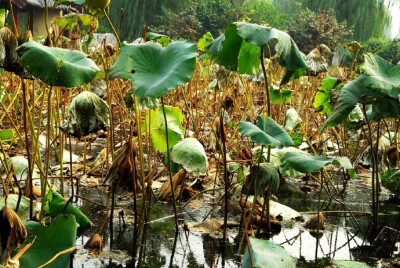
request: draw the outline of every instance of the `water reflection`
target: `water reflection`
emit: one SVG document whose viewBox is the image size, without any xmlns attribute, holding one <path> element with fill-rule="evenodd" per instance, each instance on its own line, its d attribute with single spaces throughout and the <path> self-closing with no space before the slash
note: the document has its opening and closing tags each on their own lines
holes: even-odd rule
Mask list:
<svg viewBox="0 0 400 268">
<path fill-rule="evenodd" d="M 231 230 L 229 243 L 223 248 L 221 241 L 214 235 L 186 232 L 182 229 L 176 234 L 174 230 L 174 224 L 173 213 L 169 204 L 154 203 L 152 207 L 144 243 L 138 245 L 142 250 L 143 258 L 140 262 L 141 267 L 236 267 L 240 266 L 241 256 L 237 254 L 237 230 Z M 339 213 L 326 213 L 326 228 L 321 234 L 317 247 L 316 237 L 303 227 L 304 223 L 290 224 L 285 222 L 281 232 L 271 237 L 272 241 L 281 245 L 299 260 L 299 266 L 304 268 L 303 263 L 315 260 L 315 250 L 323 263 L 326 259 L 363 261 L 374 267 L 379 259 L 373 252 L 370 239 L 371 217 L 359 213 L 355 215 L 358 225 L 349 214 Z M 132 202 L 118 200 L 117 205 L 117 210 L 126 209 L 126 216 L 127 228 L 123 228 L 118 223 L 118 217 L 114 222 L 113 235 L 111 236 L 108 228 L 103 235 L 106 246 L 104 252 L 97 255 L 89 255 L 83 246 L 90 236 L 95 233 L 96 227 L 86 232 L 77 241 L 78 251 L 74 258 L 74 267 L 133 267 L 132 255 L 133 249 L 133 217 L 128 209 Z M 358 181 L 351 181 L 343 200 L 351 211 L 370 211 L 369 186 L 362 184 Z M 300 211 L 315 211 L 317 207 L 315 195 L 298 192 L 288 194 L 283 191 L 278 201 Z M 399 205 L 389 199 L 388 193 L 382 192 L 381 213 L 379 217 L 379 224 L 397 228 L 400 218 L 398 214 Z M 104 211 L 94 205 L 84 201 L 79 201 L 80 208 L 99 226 L 104 218 Z M 203 209 L 198 210 L 188 209 L 180 214 L 181 221 L 200 221 L 208 211 Z M 87 198 L 100 202 L 105 202 L 104 194 L 95 189 L 81 189 Z M 336 202 L 325 203 L 324 210 L 336 212 L 345 210 L 342 205 Z M 113 250 L 110 249 L 110 237 L 113 237 Z M 140 264 L 137 258 L 136 265 Z M 394 254 L 400 254 L 397 250 Z"/>
</svg>

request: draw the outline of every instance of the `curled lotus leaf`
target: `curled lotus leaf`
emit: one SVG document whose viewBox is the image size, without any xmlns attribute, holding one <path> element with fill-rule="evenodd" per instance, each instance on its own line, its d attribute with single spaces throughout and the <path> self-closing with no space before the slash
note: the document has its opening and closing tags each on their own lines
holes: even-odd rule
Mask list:
<svg viewBox="0 0 400 268">
<path fill-rule="evenodd" d="M 17 38 L 8 27 L 4 27 L 0 29 L 0 67 L 1 67 L 7 70 L 11 70 L 19 67 L 18 55 L 17 54 L 16 49 L 18 45 L 18 40 Z"/>
<path fill-rule="evenodd" d="M 172 149 L 171 158 L 175 163 L 182 164 L 183 168 L 188 172 L 192 173 L 193 176 L 206 175 L 208 168 L 208 163 L 206 154 L 203 146 L 197 139 L 193 138 L 186 138 L 176 144 Z"/>
<path fill-rule="evenodd" d="M 76 137 L 80 137 L 85 136 L 91 133 L 95 133 L 99 130 L 105 130 L 109 125 L 109 108 L 105 101 L 104 101 L 94 93 L 88 91 L 84 91 L 74 98 L 71 103 L 69 112 L 70 116 L 68 120 L 60 129 L 64 132 L 70 134 Z"/>
<path fill-rule="evenodd" d="M 325 59 L 321 54 L 319 49 L 317 48 L 316 48 L 310 52 L 305 58 L 306 64 L 308 65 L 309 69 L 306 70 L 306 75 L 315 76 L 316 76 L 321 73 L 329 71 L 328 70 L 328 64 Z"/>
</svg>

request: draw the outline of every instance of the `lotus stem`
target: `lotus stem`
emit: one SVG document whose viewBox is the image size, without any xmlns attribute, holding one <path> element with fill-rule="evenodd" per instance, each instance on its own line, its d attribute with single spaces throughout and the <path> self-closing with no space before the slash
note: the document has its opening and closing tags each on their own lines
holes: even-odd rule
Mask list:
<svg viewBox="0 0 400 268">
<path fill-rule="evenodd" d="M 117 40 L 117 46 L 119 49 L 119 47 L 121 43 L 118 33 L 114 27 L 106 10 L 104 9 L 102 10 L 104 15 L 112 30 Z"/>
<path fill-rule="evenodd" d="M 377 226 L 377 222 L 375 221 L 377 213 L 376 208 L 375 201 L 376 203 L 375 196 L 375 170 L 376 166 L 374 153 L 373 150 L 373 144 L 372 129 L 370 121 L 368 119 L 366 112 L 366 106 L 363 102 L 363 109 L 364 116 L 368 126 L 369 134 L 369 140 L 371 151 L 371 158 L 373 162 L 372 167 L 372 203 L 373 223 L 373 229 L 375 233 Z M 377 141 L 377 147 L 378 149 L 378 145 L 379 141 Z"/>
<path fill-rule="evenodd" d="M 63 164 L 63 159 L 64 141 L 63 136 L 64 136 L 63 132 L 59 130 L 59 161 L 61 173 L 60 174 L 60 193 L 63 197 L 65 195 L 64 184 Z M 59 128 L 61 125 L 60 106 L 60 88 L 58 88 L 56 94 L 56 107 L 57 107 L 56 112 L 57 120 Z"/>
<path fill-rule="evenodd" d="M 28 131 L 27 116 L 27 109 L 28 103 L 27 105 L 26 88 L 26 84 L 25 80 L 22 81 L 23 93 L 23 120 L 25 135 L 25 141 L 28 160 L 28 176 L 27 178 L 28 182 L 26 182 L 27 187 L 26 188 L 26 193 L 29 197 L 30 201 L 30 220 L 34 219 L 33 218 L 33 190 L 32 171 L 33 169 L 31 159 L 29 141 L 28 135 L 29 129 Z"/>
<path fill-rule="evenodd" d="M 244 229 L 246 230 L 251 218 L 254 207 L 254 203 L 256 202 L 256 187 L 253 188 L 255 188 L 255 192 L 254 196 L 252 209 L 250 213 L 249 218 L 246 222 L 244 219 L 245 219 L 246 207 L 247 202 L 251 188 L 254 185 L 256 185 L 256 182 L 259 171 L 259 169 L 263 155 L 264 145 L 262 145 L 260 155 L 258 159 L 258 163 L 255 171 L 251 179 L 253 182 L 250 186 L 247 192 L 246 197 L 244 202 L 244 206 L 241 218 L 241 221 L 239 229 L 239 234 L 240 236 L 241 228 L 242 224 L 244 224 Z M 244 235 L 246 234 L 243 234 L 241 240 L 240 245 L 239 243 L 238 253 L 242 252 L 241 251 L 244 240 Z"/>
<path fill-rule="evenodd" d="M 226 241 L 227 222 L 228 216 L 228 203 L 229 199 L 228 190 L 229 186 L 228 177 L 227 165 L 226 152 L 226 139 L 224 127 L 224 122 L 223 117 L 224 113 L 224 109 L 222 109 L 221 112 L 220 121 L 220 125 L 222 148 L 222 152 L 224 168 L 224 176 L 225 200 L 224 222 L 223 237 L 223 243 L 227 242 Z"/>
<path fill-rule="evenodd" d="M 161 102 L 163 111 L 165 126 L 166 136 L 167 156 L 168 163 L 167 164 L 171 189 L 171 192 L 174 210 L 175 218 L 175 226 L 177 231 L 179 229 L 178 222 L 177 210 L 175 197 L 175 193 L 173 183 L 172 173 L 171 166 L 170 152 L 168 132 L 168 124 L 166 116 L 165 108 L 164 103 L 164 99 L 165 98 L 161 97 Z"/>
<path fill-rule="evenodd" d="M 50 45 L 50 47 L 53 47 L 53 42 L 52 37 L 50 33 L 48 22 L 49 18 L 48 13 L 48 7 L 47 0 L 44 0 L 45 6 L 45 24 L 46 30 L 48 37 Z"/>
<path fill-rule="evenodd" d="M 15 20 L 14 13 L 13 9 L 12 2 L 11 0 L 8 0 L 8 6 L 9 6 L 12 19 L 13 27 L 13 31 L 15 36 L 18 37 L 18 30 Z"/>
<path fill-rule="evenodd" d="M 46 144 L 46 162 L 45 167 L 44 176 L 40 176 L 42 177 L 41 184 L 41 194 L 44 199 L 46 195 L 47 177 L 49 173 L 50 163 L 50 156 L 51 148 L 50 150 L 51 145 L 50 141 L 51 123 L 51 111 L 52 107 L 51 103 L 52 91 L 53 87 L 51 85 L 48 92 L 47 103 L 47 117 Z M 42 202 L 41 206 L 40 217 L 40 222 L 43 218 L 43 214 L 45 202 Z"/>
<path fill-rule="evenodd" d="M 320 208 L 321 197 L 323 186 L 323 182 L 324 174 L 325 173 L 321 172 L 321 187 L 318 194 L 318 198 L 317 213 L 317 223 L 318 221 L 317 228 L 316 244 L 315 257 L 315 262 L 317 262 L 318 254 L 319 236 L 320 226 L 319 221 L 320 223 L 320 214 L 321 206 Z"/>
<path fill-rule="evenodd" d="M 267 101 L 267 116 L 270 117 L 271 117 L 271 108 L 270 93 L 269 88 L 270 88 L 265 66 L 264 53 L 264 49 L 265 48 L 261 47 L 260 61 L 264 77 L 265 86 Z M 271 146 L 268 146 L 267 162 L 269 163 L 270 161 L 271 150 Z"/>
<path fill-rule="evenodd" d="M 376 148 L 374 153 L 375 173 L 375 178 L 376 182 L 375 185 L 375 209 L 374 222 L 376 226 L 376 228 L 378 227 L 378 223 L 379 203 L 379 190 L 380 186 L 379 179 L 379 164 L 378 157 L 379 149 L 380 129 L 380 121 L 378 121 L 377 126 L 377 133 Z"/>
</svg>

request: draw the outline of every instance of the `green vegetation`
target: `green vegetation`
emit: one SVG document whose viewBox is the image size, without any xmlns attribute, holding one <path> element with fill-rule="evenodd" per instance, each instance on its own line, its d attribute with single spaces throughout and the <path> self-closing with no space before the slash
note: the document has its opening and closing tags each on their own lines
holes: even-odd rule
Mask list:
<svg viewBox="0 0 400 268">
<path fill-rule="evenodd" d="M 367 41 L 364 48 L 357 42 L 350 42 L 351 32 L 344 21 L 341 8 L 325 11 L 311 11 L 323 6 L 304 0 L 302 6 L 292 6 L 289 0 L 282 2 L 282 6 L 270 1 L 165 1 L 162 6 L 156 1 L 114 1 L 109 8 L 110 0 L 58 0 L 56 4 L 73 4 L 85 6 L 90 14 L 68 14 L 46 25 L 48 37 L 45 44 L 33 41 L 29 31 L 21 35 L 5 26 L 0 29 L 0 166 L 0 267 L 69 267 L 71 255 L 77 250 L 77 236 L 89 231 L 94 235 L 84 245 L 85 249 L 108 250 L 102 258 L 113 260 L 113 243 L 121 243 L 113 235 L 118 212 L 120 238 L 129 227 L 129 254 L 120 264 L 140 267 L 153 260 L 166 265 L 166 259 L 147 256 L 148 250 L 162 251 L 154 240 L 148 238 L 149 232 L 158 235 L 171 249 L 170 268 L 177 263 L 174 254 L 183 228 L 188 242 L 188 232 L 214 233 L 224 248 L 235 252 L 243 267 L 295 267 L 298 260 L 293 254 L 269 239 L 271 234 L 293 226 L 315 237 L 315 262 L 348 267 L 365 267 L 362 262 L 328 260 L 319 250 L 323 245 L 325 216 L 347 214 L 353 225 L 345 235 L 363 233 L 364 239 L 371 236 L 371 248 L 381 226 L 381 184 L 398 194 L 399 139 L 400 117 L 400 66 L 392 63 L 399 57 L 398 39 L 390 41 Z M 107 44 L 84 52 L 63 47 L 65 40 L 52 34 L 52 27 L 61 27 L 83 38 L 98 31 L 98 17 L 104 18 L 117 40 L 116 48 Z M 296 194 L 303 195 L 313 203 L 300 212 L 313 214 L 305 225 L 296 221 L 304 215 L 274 200 L 284 184 L 290 184 Z M 350 210 L 346 203 L 347 187 L 354 184 L 367 188 L 369 197 L 359 212 Z M 382 15 L 380 28 L 387 18 L 375 5 L 383 2 L 369 0 L 365 4 L 375 16 Z M 316 60 L 326 67 L 320 74 L 307 72 Z M 362 227 L 354 214 L 366 215 L 371 227 Z M 365 34 L 357 33 L 358 21 L 348 20 L 359 39 L 367 38 Z M 82 200 L 102 209 L 86 210 L 77 200 Z M 145 40 L 130 43 L 120 42 L 142 35 L 146 30 Z M 114 11 L 122 4 L 125 9 L 124 19 Z M 192 252 L 182 261 L 196 262 Z M 364 181 L 358 178 L 356 172 L 372 179 Z M 100 201 L 90 200 L 95 189 Z M 117 18 L 129 21 L 119 28 Z M 140 26 L 148 19 L 151 24 L 147 29 Z M 170 210 L 163 211 L 161 203 L 165 201 Z M 342 223 L 331 220 L 328 224 L 335 227 Z M 380 54 L 364 53 L 360 64 L 362 49 Z M 374 32 L 382 29 L 371 29 L 371 36 L 380 37 Z M 332 8 L 341 1 L 329 1 Z M 385 253 L 394 251 L 394 243 Z M 347 55 L 351 64 L 344 64 Z M 84 187 L 84 197 L 78 193 Z M 378 260 L 388 256 L 376 255 Z"/>
</svg>

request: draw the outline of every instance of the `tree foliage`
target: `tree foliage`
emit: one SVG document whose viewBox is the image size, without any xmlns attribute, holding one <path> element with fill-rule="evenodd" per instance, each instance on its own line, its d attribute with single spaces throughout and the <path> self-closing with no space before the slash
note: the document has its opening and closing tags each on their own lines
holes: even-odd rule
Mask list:
<svg viewBox="0 0 400 268">
<path fill-rule="evenodd" d="M 288 24 L 288 33 L 295 41 L 301 51 L 305 52 L 309 52 L 319 44 L 324 44 L 331 48 L 336 47 L 339 42 L 351 37 L 352 33 L 348 29 L 346 24 L 338 22 L 334 15 L 333 10 L 320 10 L 316 13 L 308 9 L 303 10 L 301 9 L 295 13 L 293 17 Z"/>
<path fill-rule="evenodd" d="M 392 40 L 374 39 L 372 39 L 364 43 L 363 42 L 363 47 L 360 52 L 362 52 L 358 54 L 361 55 L 367 53 L 373 53 L 392 63 L 396 65 L 400 62 L 400 38 L 396 38 Z"/>
<path fill-rule="evenodd" d="M 125 15 L 122 22 L 121 40 L 132 40 L 142 35 L 143 25 L 149 26 L 151 31 L 164 34 L 176 39 L 181 37 L 189 39 L 198 39 L 203 34 L 208 31 L 215 37 L 222 33 L 227 25 L 233 21 L 245 21 L 253 23 L 261 24 L 281 29 L 285 29 L 287 15 L 281 12 L 276 3 L 271 0 L 266 1 L 252 0 L 212 0 L 214 1 L 202 0 L 196 1 L 168 0 L 164 1 L 156 0 L 139 1 L 137 0 L 120 0 L 118 1 L 113 1 L 110 6 L 110 15 L 111 19 L 115 25 L 119 25 L 121 17 L 121 8 L 124 8 Z M 105 21 L 101 20 L 100 30 L 110 32 Z"/>
<path fill-rule="evenodd" d="M 393 4 L 389 1 L 383 0 L 326 0 L 322 1 L 308 0 L 274 0 L 281 4 L 283 11 L 294 14 L 298 9 L 295 3 L 301 3 L 303 7 L 308 8 L 315 12 L 319 10 L 328 10 L 330 9 L 334 10 L 334 14 L 340 23 L 345 22 L 352 28 L 354 29 L 354 38 L 358 41 L 366 41 L 371 38 L 378 38 L 383 37 L 387 28 L 391 22 L 391 16 L 387 6 Z"/>
</svg>

